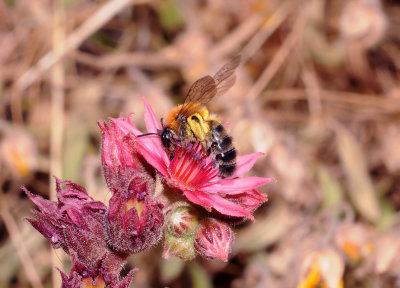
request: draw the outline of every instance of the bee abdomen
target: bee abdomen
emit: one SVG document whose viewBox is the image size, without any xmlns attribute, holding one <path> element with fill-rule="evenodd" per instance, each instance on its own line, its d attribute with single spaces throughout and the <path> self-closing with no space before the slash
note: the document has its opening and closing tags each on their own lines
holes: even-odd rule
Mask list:
<svg viewBox="0 0 400 288">
<path fill-rule="evenodd" d="M 215 121 L 210 123 L 212 128 L 212 137 L 213 141 L 211 149 L 214 156 L 214 160 L 218 166 L 219 172 L 219 177 L 225 178 L 231 176 L 234 172 L 236 168 L 236 159 L 237 153 L 232 141 L 232 137 L 228 135 L 223 125 Z"/>
<path fill-rule="evenodd" d="M 232 141 L 232 137 L 228 136 L 226 136 L 220 141 L 216 141 L 215 144 L 217 149 L 221 152 L 225 152 L 229 150 L 233 147 Z"/>
<path fill-rule="evenodd" d="M 233 164 L 223 164 L 219 165 L 219 168 L 218 175 L 223 178 L 229 177 L 233 175 L 236 169 L 236 162 Z"/>
<path fill-rule="evenodd" d="M 225 163 L 228 162 L 230 163 L 231 162 L 236 159 L 236 151 L 234 147 L 232 149 L 226 152 L 220 153 L 216 155 L 216 160 L 220 160 Z"/>
<path fill-rule="evenodd" d="M 215 140 L 217 140 L 221 139 L 225 136 L 227 136 L 227 133 L 225 129 L 222 124 L 219 123 L 215 121 L 210 121 L 210 125 L 212 129 L 212 135 Z"/>
</svg>

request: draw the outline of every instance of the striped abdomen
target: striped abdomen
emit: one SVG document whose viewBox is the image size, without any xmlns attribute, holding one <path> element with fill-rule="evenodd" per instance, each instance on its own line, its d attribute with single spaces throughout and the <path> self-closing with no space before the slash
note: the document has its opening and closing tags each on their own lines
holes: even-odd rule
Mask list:
<svg viewBox="0 0 400 288">
<path fill-rule="evenodd" d="M 236 150 L 232 142 L 232 137 L 228 135 L 228 134 L 222 124 L 214 120 L 209 121 L 211 136 L 211 153 L 213 154 L 213 158 L 218 167 L 219 171 L 218 175 L 223 178 L 227 177 L 232 176 L 235 171 L 236 167 Z"/>
</svg>

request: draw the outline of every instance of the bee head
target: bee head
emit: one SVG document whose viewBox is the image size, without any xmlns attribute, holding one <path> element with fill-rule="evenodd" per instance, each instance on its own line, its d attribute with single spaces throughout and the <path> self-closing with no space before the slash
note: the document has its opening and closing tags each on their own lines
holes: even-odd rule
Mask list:
<svg viewBox="0 0 400 288">
<path fill-rule="evenodd" d="M 174 134 L 175 134 L 172 129 L 168 127 L 164 127 L 164 128 L 161 133 L 161 137 L 162 143 L 166 148 L 169 148 L 170 147 L 172 143 L 174 138 Z"/>
</svg>

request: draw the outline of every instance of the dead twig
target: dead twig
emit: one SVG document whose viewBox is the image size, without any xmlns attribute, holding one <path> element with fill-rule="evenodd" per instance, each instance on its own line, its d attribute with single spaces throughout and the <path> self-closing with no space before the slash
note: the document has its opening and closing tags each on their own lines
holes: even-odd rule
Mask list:
<svg viewBox="0 0 400 288">
<path fill-rule="evenodd" d="M 309 108 L 311 115 L 316 116 L 321 115 L 322 111 L 321 98 L 321 89 L 316 75 L 314 69 L 312 65 L 304 63 L 303 66 L 302 78 L 304 85 L 305 85 L 308 96 L 308 102 Z"/>
<path fill-rule="evenodd" d="M 274 56 L 272 60 L 255 83 L 251 88 L 247 95 L 246 99 L 249 101 L 254 101 L 260 94 L 265 88 L 272 79 L 281 66 L 284 62 L 297 40 L 298 34 L 293 30 L 282 45 L 279 50 Z"/>
<path fill-rule="evenodd" d="M 266 15 L 262 14 L 255 14 L 250 17 L 232 32 L 225 37 L 218 43 L 212 48 L 209 54 L 209 58 L 211 63 L 218 61 L 221 59 L 227 58 L 227 56 L 236 52 L 239 48 L 250 36 L 256 32 L 265 20 Z"/>
<path fill-rule="evenodd" d="M 244 48 L 243 48 L 241 53 L 242 57 L 242 61 L 245 62 L 255 54 L 265 42 L 277 29 L 287 18 L 292 11 L 296 8 L 298 3 L 293 3 L 293 1 L 286 1 L 280 5 L 278 9 L 270 16 L 260 28 L 258 32 L 252 37 Z"/>
<path fill-rule="evenodd" d="M 40 278 L 37 272 L 30 256 L 26 249 L 25 244 L 22 240 L 18 227 L 15 221 L 10 213 L 8 209 L 9 206 L 5 196 L 4 195 L 2 190 L 0 188 L 0 215 L 3 220 L 12 242 L 24 268 L 27 277 L 32 287 L 37 288 L 43 288 Z"/>
<path fill-rule="evenodd" d="M 91 35 L 118 13 L 124 9 L 129 5 L 146 3 L 150 0 L 113 0 L 107 2 L 101 7 L 79 27 L 66 38 L 65 45 L 58 51 L 53 50 L 49 52 L 40 59 L 37 64 L 22 74 L 16 82 L 15 87 L 17 90 L 22 91 L 28 87 L 45 72 L 48 70 L 67 54 L 71 51 L 79 47 L 85 39 Z"/>
<path fill-rule="evenodd" d="M 108 70 L 122 67 L 131 66 L 141 67 L 148 68 L 177 68 L 182 67 L 183 63 L 181 55 L 170 55 L 172 54 L 162 50 L 161 52 L 155 53 L 138 52 L 130 53 L 115 53 L 111 55 L 107 55 L 102 57 L 93 56 L 87 53 L 76 51 L 72 52 L 72 56 L 76 61 L 104 70 Z"/>
<path fill-rule="evenodd" d="M 50 154 L 50 199 L 54 201 L 56 200 L 56 186 L 53 177 L 54 176 L 62 177 L 62 152 L 63 132 L 64 98 L 64 85 L 65 79 L 63 63 L 62 60 L 55 65 L 51 71 L 51 113 Z M 53 30 L 53 49 L 54 55 L 59 55 L 65 46 L 65 12 L 62 3 L 58 3 L 55 8 Z M 52 275 L 53 287 L 60 287 L 62 283 L 59 273 L 53 268 Z M 52 259 L 52 264 L 54 268 L 60 261 L 62 266 L 65 253 L 58 257 L 53 249 L 51 250 Z"/>
<path fill-rule="evenodd" d="M 383 95 L 375 94 L 365 94 L 343 91 L 328 90 L 320 89 L 321 97 L 321 101 L 328 102 L 326 101 L 341 103 L 349 108 L 350 105 L 361 109 L 365 108 L 379 110 L 383 112 L 400 112 L 400 99 L 383 97 Z M 303 100 L 307 99 L 307 91 L 303 89 L 280 89 L 278 90 L 273 90 L 262 93 L 262 98 L 264 102 L 275 101 L 284 101 Z"/>
</svg>

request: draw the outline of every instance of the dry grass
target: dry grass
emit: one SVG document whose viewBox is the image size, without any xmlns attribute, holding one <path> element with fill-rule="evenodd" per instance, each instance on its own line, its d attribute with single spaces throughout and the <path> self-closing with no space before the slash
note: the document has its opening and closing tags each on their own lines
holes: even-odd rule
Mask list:
<svg viewBox="0 0 400 288">
<path fill-rule="evenodd" d="M 48 244 L 24 220 L 32 205 L 20 191 L 20 185 L 27 185 L 33 192 L 51 198 L 55 197 L 50 175 L 79 182 L 86 186 L 93 197 L 102 200 L 109 197 L 100 173 L 99 145 L 100 134 L 95 121 L 134 111 L 133 121 L 143 127 L 141 95 L 146 96 L 159 118 L 164 117 L 173 105 L 181 102 L 188 87 L 193 81 L 207 73 L 212 74 L 231 57 L 241 53 L 244 61 L 238 70 L 238 81 L 230 92 L 212 102 L 209 108 L 230 124 L 230 131 L 241 154 L 257 151 L 265 153 L 251 174 L 277 178 L 278 182 L 262 189 L 269 195 L 269 202 L 258 211 L 255 224 L 237 227 L 237 237 L 231 261 L 226 264 L 198 259 L 190 264 L 161 260 L 160 248 L 133 257 L 131 263 L 141 269 L 135 274 L 134 287 L 289 287 L 294 287 L 307 279 L 320 263 L 328 263 L 331 269 L 316 271 L 329 287 L 334 287 L 341 278 L 345 287 L 399 287 L 400 234 L 399 230 L 400 188 L 400 36 L 399 5 L 392 1 L 381 2 L 369 0 L 337 1 L 264 0 L 234 1 L 133 0 L 89 1 L 8 0 L 0 2 L 0 178 L 1 182 L 0 229 L 0 287 L 42 287 L 57 283 L 55 266 L 69 265 L 58 250 L 52 257 Z"/>
</svg>

